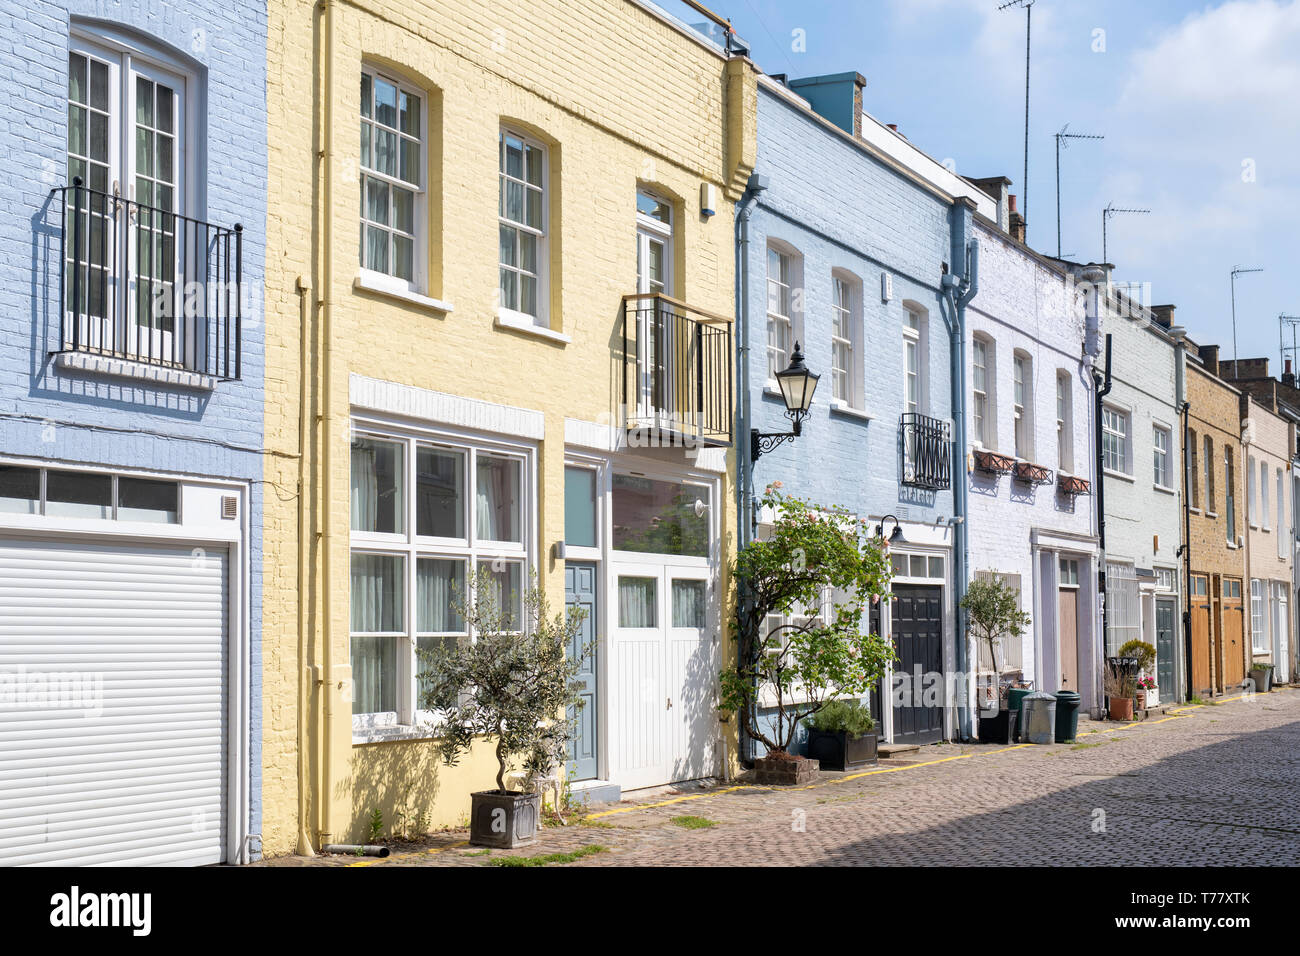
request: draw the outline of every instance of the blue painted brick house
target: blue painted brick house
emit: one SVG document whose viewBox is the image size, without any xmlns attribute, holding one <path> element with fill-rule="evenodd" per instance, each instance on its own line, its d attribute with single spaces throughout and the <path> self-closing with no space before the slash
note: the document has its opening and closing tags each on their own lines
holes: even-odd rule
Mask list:
<svg viewBox="0 0 1300 956">
<path fill-rule="evenodd" d="M 802 346 L 808 368 L 821 374 L 816 399 L 801 436 L 761 456 L 741 482 L 746 499 L 779 479 L 783 491 L 825 505 L 841 505 L 890 537 L 896 524 L 903 537 L 893 545 L 894 599 L 873 610 L 871 626 L 892 637 L 900 658 L 892 676 L 953 675 L 962 664 L 954 637 L 960 538 L 953 484 L 965 478 L 961 462 L 953 468 L 953 368 L 949 329 L 956 301 L 946 293 L 945 274 L 966 274 L 966 239 L 975 209 L 997 216 L 989 198 L 862 111 L 862 77 L 849 73 L 787 82 L 761 78 L 758 99 L 756 177 L 751 181 L 745 285 L 748 375 L 742 374 L 742 426 L 766 432 L 788 431 L 789 423 L 772 375 L 788 365 L 795 342 Z M 898 707 L 872 700 L 883 735 L 894 742 L 930 742 L 955 735 L 950 693 L 944 693 L 945 707 L 921 706 L 909 693 Z M 740 523 L 762 535 L 766 515 L 756 514 Z"/>
<path fill-rule="evenodd" d="M 59 2 L 2 0 L 0 7 L 9 110 L 0 130 L 5 163 L 0 183 L 0 483 L 0 781 L 11 804 L 0 840 L 0 863 L 203 863 L 246 860 L 260 852 L 260 574 L 263 419 L 262 275 L 266 180 L 266 10 L 260 3 Z"/>
</svg>

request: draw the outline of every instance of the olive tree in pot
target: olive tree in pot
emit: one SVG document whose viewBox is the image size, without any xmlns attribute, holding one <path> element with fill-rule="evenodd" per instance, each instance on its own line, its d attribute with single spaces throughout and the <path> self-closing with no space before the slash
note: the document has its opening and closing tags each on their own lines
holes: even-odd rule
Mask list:
<svg viewBox="0 0 1300 956">
<path fill-rule="evenodd" d="M 840 507 L 819 508 L 799 498 L 783 496 L 774 482 L 759 502 L 773 514 L 771 535 L 746 545 L 736 556 L 732 569 L 741 589 L 732 623 L 738 654 L 735 666 L 724 669 L 720 677 L 722 711 L 736 713 L 749 735 L 767 748 L 767 755 L 754 762 L 759 783 L 804 783 L 816 773 L 818 762 L 790 753 L 801 721 L 814 716 L 836 698 L 862 696 L 879 680 L 894 651 L 880 635 L 862 633 L 865 608 L 888 593 L 890 569 L 886 543 L 869 535 L 866 521 L 855 519 Z"/>
<path fill-rule="evenodd" d="M 509 791 L 504 782 L 512 758 L 533 780 L 553 773 L 564 761 L 574 718 L 580 705 L 575 677 L 581 659 L 566 657 L 566 649 L 578 634 L 585 611 L 577 608 L 552 616 L 544 593 L 534 579 L 522 595 L 506 592 L 499 578 L 483 567 L 472 579 L 468 595 L 453 600 L 453 608 L 463 617 L 472 641 L 449 640 L 421 651 L 421 704 L 444 718 L 436 747 L 447 766 L 456 763 L 473 745 L 476 738 L 494 739 L 497 764 L 496 789 L 471 793 L 470 844 L 508 849 L 534 840 L 540 816 L 541 793 Z"/>
<path fill-rule="evenodd" d="M 968 630 L 988 651 L 993 674 L 979 686 L 979 738 L 981 742 L 1008 743 L 1015 737 L 1014 717 L 1001 700 L 999 684 L 1000 670 L 998 648 L 1005 637 L 1021 637 L 1030 622 L 1030 616 L 1020 609 L 1020 591 L 1006 583 L 993 571 L 970 582 L 961 605 L 967 612 Z"/>
</svg>

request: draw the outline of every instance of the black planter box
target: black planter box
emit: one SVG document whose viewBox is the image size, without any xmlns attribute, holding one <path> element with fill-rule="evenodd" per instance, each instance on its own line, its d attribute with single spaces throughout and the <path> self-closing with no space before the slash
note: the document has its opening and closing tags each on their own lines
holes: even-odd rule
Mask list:
<svg viewBox="0 0 1300 956">
<path fill-rule="evenodd" d="M 536 838 L 540 816 L 541 794 L 505 792 L 494 790 L 471 793 L 470 845 L 507 849 L 531 844 Z"/>
<path fill-rule="evenodd" d="M 878 760 L 878 734 L 870 733 L 851 739 L 845 731 L 821 731 L 809 728 L 806 749 L 807 757 L 819 761 L 821 770 L 847 771 L 876 765 Z"/>
<path fill-rule="evenodd" d="M 1010 744 L 1015 740 L 1018 712 L 1010 710 L 1002 710 L 994 717 L 979 717 L 979 743 L 984 744 L 992 743 L 1001 744 Z"/>
</svg>

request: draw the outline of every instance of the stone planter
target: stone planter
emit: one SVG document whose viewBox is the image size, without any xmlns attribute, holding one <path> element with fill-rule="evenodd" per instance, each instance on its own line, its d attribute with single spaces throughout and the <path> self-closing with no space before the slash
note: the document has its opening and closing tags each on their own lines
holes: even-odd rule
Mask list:
<svg viewBox="0 0 1300 956">
<path fill-rule="evenodd" d="M 509 849 L 530 844 L 535 841 L 540 817 L 541 794 L 494 790 L 471 793 L 470 845 L 503 849 Z"/>
<path fill-rule="evenodd" d="M 819 762 L 806 757 L 789 755 L 759 757 L 754 763 L 755 783 L 762 785 L 787 786 L 805 785 L 816 780 L 819 768 Z"/>
<path fill-rule="evenodd" d="M 806 748 L 807 756 L 811 759 L 818 761 L 822 770 L 845 771 L 876 765 L 878 760 L 878 734 L 868 733 L 858 737 L 851 737 L 844 731 L 822 731 L 810 728 Z"/>
<path fill-rule="evenodd" d="M 1122 721 L 1132 721 L 1134 714 L 1134 698 L 1111 696 L 1109 700 L 1109 715 L 1111 720 Z"/>
<path fill-rule="evenodd" d="M 1249 676 L 1254 683 L 1254 688 L 1256 692 L 1269 692 L 1271 689 L 1273 668 L 1252 668 L 1249 673 Z"/>
</svg>

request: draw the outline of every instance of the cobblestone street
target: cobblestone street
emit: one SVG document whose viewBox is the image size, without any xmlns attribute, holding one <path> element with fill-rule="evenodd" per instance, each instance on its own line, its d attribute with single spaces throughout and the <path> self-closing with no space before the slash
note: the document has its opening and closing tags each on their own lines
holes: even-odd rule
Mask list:
<svg viewBox="0 0 1300 956">
<path fill-rule="evenodd" d="M 278 858 L 267 865 L 485 865 L 506 857 L 535 857 L 591 850 L 569 863 L 563 858 L 547 865 L 1084 865 L 1300 865 L 1300 691 L 1284 689 L 1251 700 L 1231 698 L 1134 724 L 1091 723 L 1076 744 L 1016 747 L 936 745 L 855 774 L 823 774 L 818 782 L 802 789 L 770 789 L 746 785 L 666 792 L 634 802 L 597 806 L 580 822 L 545 829 L 536 844 L 514 852 L 468 848 L 465 830 L 432 835 L 423 846 L 402 846 L 384 861 L 348 857 Z"/>
</svg>

